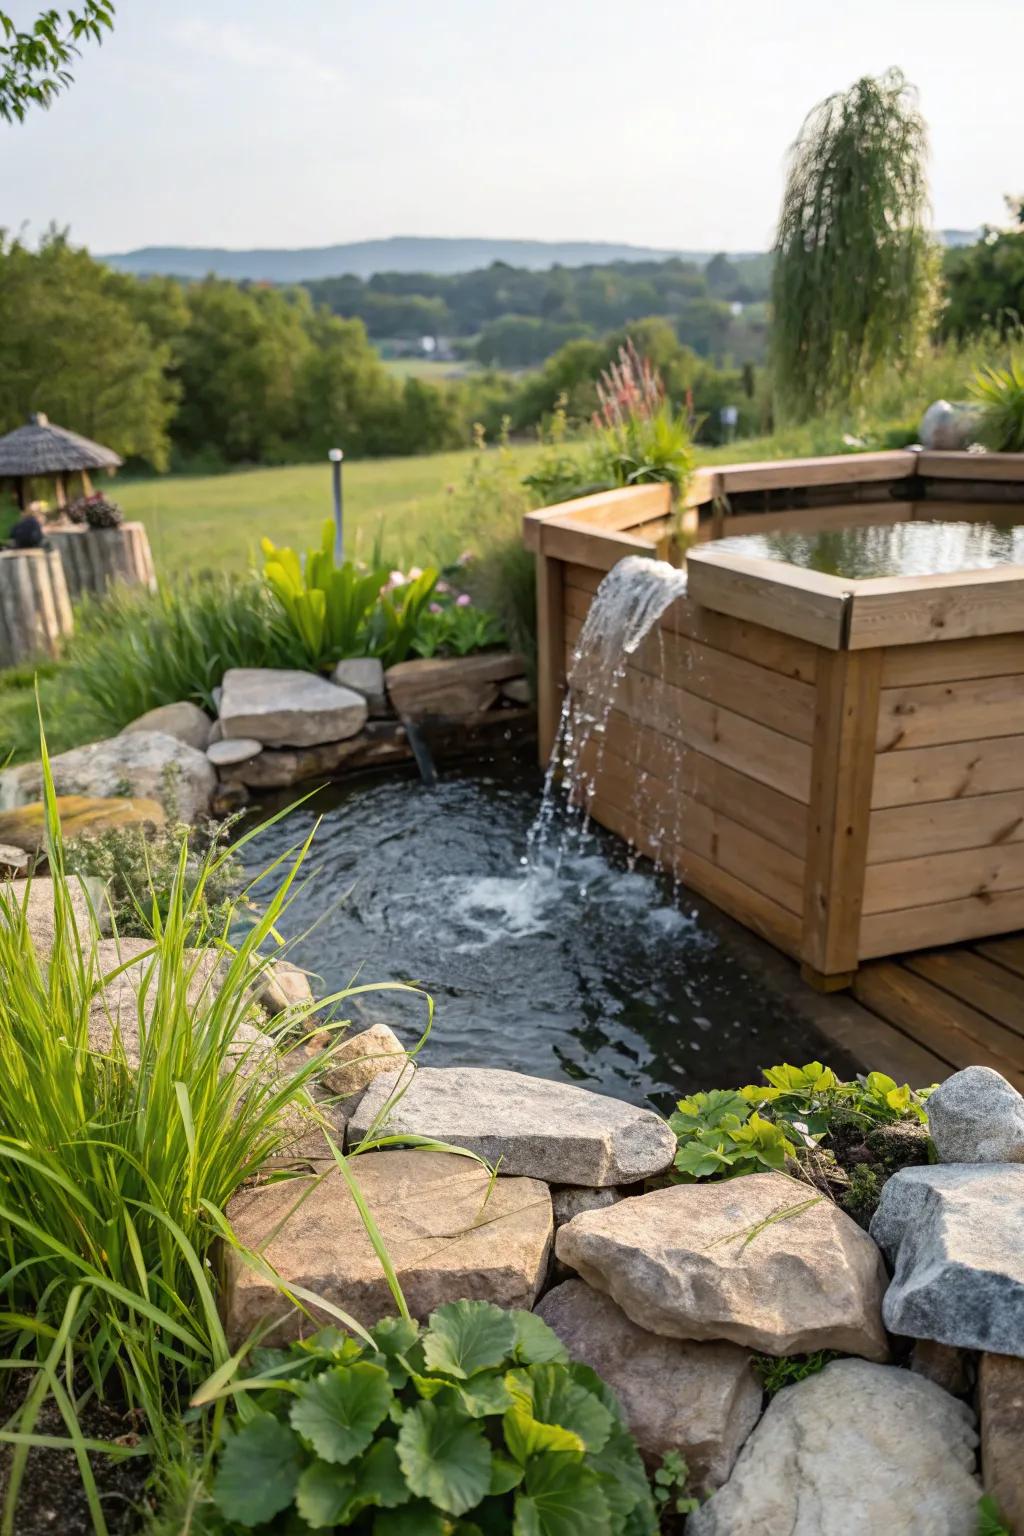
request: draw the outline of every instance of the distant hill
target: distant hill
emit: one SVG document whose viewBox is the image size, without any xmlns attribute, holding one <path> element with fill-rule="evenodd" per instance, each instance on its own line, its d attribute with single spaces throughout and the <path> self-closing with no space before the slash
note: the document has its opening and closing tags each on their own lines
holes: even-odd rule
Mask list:
<svg viewBox="0 0 1024 1536">
<path fill-rule="evenodd" d="M 454 274 L 485 267 L 496 261 L 531 270 L 542 270 L 558 265 L 573 267 L 621 261 L 662 261 L 674 256 L 704 264 L 712 253 L 650 248 L 642 246 L 596 242 L 552 242 L 521 240 L 391 237 L 386 239 L 314 248 L 243 250 L 180 246 L 152 247 L 100 257 L 114 268 L 137 274 L 160 274 L 200 278 L 212 273 L 225 278 L 293 282 L 347 275 L 366 278 L 380 272 Z"/>
</svg>

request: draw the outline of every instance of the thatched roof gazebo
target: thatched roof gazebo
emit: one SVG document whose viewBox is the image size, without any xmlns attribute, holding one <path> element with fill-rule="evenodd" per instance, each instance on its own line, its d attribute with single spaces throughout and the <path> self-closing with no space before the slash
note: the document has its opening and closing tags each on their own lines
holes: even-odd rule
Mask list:
<svg viewBox="0 0 1024 1536">
<path fill-rule="evenodd" d="M 55 484 L 57 505 L 63 508 L 67 499 L 66 476 L 80 474 L 84 495 L 92 494 L 90 471 L 102 470 L 113 471 L 122 465 L 122 459 L 111 450 L 73 432 L 50 423 L 45 414 L 35 413 L 27 424 L 0 438 L 0 480 L 14 480 L 19 507 L 25 509 L 31 499 L 28 494 L 29 482 L 37 478 L 52 479 Z"/>
</svg>

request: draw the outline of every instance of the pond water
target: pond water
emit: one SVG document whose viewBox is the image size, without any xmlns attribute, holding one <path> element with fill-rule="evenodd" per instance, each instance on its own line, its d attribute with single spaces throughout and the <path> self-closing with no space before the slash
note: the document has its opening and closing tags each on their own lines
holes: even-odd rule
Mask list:
<svg viewBox="0 0 1024 1536">
<path fill-rule="evenodd" d="M 851 580 L 900 576 L 904 577 L 963 572 L 1013 564 L 1024 565 L 1024 513 L 1020 507 L 984 508 L 986 516 L 968 521 L 923 518 L 883 525 L 842 527 L 813 532 L 785 532 L 729 536 L 714 543 L 717 550 L 785 563 Z"/>
<path fill-rule="evenodd" d="M 305 870 L 305 882 L 281 925 L 293 961 L 318 975 L 331 991 L 351 982 L 417 981 L 435 998 L 436 1018 L 423 1061 L 432 1065 L 488 1065 L 571 1081 L 665 1110 L 684 1092 L 757 1080 L 760 1067 L 784 1060 L 804 1062 L 824 1055 L 841 1071 L 851 1066 L 751 978 L 716 924 L 715 914 L 599 828 L 561 840 L 557 824 L 527 867 L 527 837 L 540 803 L 541 774 L 529 761 L 506 757 L 445 774 L 432 790 L 410 777 L 369 778 L 331 786 L 258 836 L 248 850 L 252 872 L 303 838 L 322 817 Z M 341 1012 L 364 1025 L 380 1019 L 393 1025 L 408 1045 L 417 1039 L 424 1015 L 423 1001 L 383 990 L 352 1001 Z"/>
</svg>

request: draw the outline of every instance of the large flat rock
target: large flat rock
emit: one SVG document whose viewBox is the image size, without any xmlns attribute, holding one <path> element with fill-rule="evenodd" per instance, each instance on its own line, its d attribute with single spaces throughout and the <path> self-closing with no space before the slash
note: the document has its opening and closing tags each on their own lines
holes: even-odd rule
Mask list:
<svg viewBox="0 0 1024 1536">
<path fill-rule="evenodd" d="M 887 1181 L 870 1229 L 894 1273 L 882 1307 L 886 1325 L 894 1333 L 969 1349 L 1024 1356 L 1024 1164 L 953 1164 L 902 1169 Z"/>
<path fill-rule="evenodd" d="M 541 1182 L 528 1179 L 497 1179 L 488 1193 L 489 1177 L 479 1164 L 455 1155 L 410 1150 L 369 1153 L 351 1160 L 351 1170 L 375 1218 L 413 1315 L 424 1319 L 436 1306 L 458 1299 L 484 1299 L 508 1308 L 532 1308 L 546 1269 L 553 1225 L 549 1192 Z M 396 1309 L 378 1260 L 341 1171 L 333 1170 L 320 1183 L 305 1179 L 239 1193 L 226 1210 L 237 1238 L 248 1248 L 258 1248 L 286 1283 L 306 1288 L 369 1326 Z M 281 1319 L 272 1336 L 276 1341 L 297 1337 L 335 1319 L 320 1312 L 312 1321 L 293 1311 L 290 1303 L 228 1250 L 225 1320 L 233 1348 L 261 1321 Z"/>
<path fill-rule="evenodd" d="M 619 1397 L 628 1424 L 647 1463 L 656 1467 L 670 1451 L 678 1452 L 687 1463 L 693 1483 L 700 1488 L 717 1488 L 727 1479 L 740 1448 L 761 1415 L 762 1390 L 752 1369 L 752 1354 L 731 1343 L 683 1341 L 656 1336 L 635 1325 L 610 1298 L 575 1278 L 559 1285 L 542 1298 L 535 1310 L 558 1334 L 572 1357 L 595 1369 Z"/>
<path fill-rule="evenodd" d="M 951 1075 L 929 1096 L 926 1107 L 931 1138 L 942 1163 L 991 1163 L 1024 1162 L 1024 1098 L 999 1072 L 984 1066 L 974 1065 Z"/>
<path fill-rule="evenodd" d="M 56 796 L 56 808 L 64 841 L 69 842 L 83 836 L 96 836 L 110 830 L 129 826 L 162 827 L 166 819 L 164 809 L 156 800 L 144 798 L 100 797 L 76 795 Z M 0 841 L 36 855 L 45 848 L 47 833 L 47 809 L 44 802 L 36 801 L 12 810 L 0 812 Z"/>
<path fill-rule="evenodd" d="M 484 652 L 464 657 L 416 659 L 396 664 L 385 672 L 386 688 L 395 712 L 402 718 L 464 720 L 479 716 L 497 702 L 502 682 L 524 673 L 525 665 L 522 655 L 506 652 Z"/>
<path fill-rule="evenodd" d="M 657 1114 L 581 1088 L 506 1070 L 479 1068 L 420 1068 L 386 1122 L 390 1133 L 424 1135 L 468 1148 L 495 1162 L 500 1158 L 502 1174 L 523 1175 L 553 1183 L 595 1186 L 627 1184 L 660 1174 L 672 1164 L 676 1145 L 675 1136 Z M 379 1075 L 368 1089 L 353 1118 L 353 1134 L 362 1134 L 396 1088 L 398 1072 Z"/>
<path fill-rule="evenodd" d="M 267 746 L 311 746 L 345 740 L 358 734 L 366 721 L 368 712 L 365 699 L 353 690 L 338 686 L 310 672 L 273 669 L 233 668 L 224 674 L 219 716 L 224 740 L 249 737 Z"/>
<path fill-rule="evenodd" d="M 176 738 L 157 731 L 139 731 L 96 742 L 53 757 L 51 765 L 56 794 L 107 798 L 128 796 L 159 801 L 168 816 L 192 823 L 207 817 L 218 778 L 206 755 Z M 30 762 L 0 773 L 0 809 L 11 809 L 43 799 L 42 764 Z"/>
<path fill-rule="evenodd" d="M 975 1536 L 980 1487 L 973 1471 L 977 1438 L 970 1408 L 932 1383 L 905 1370 L 855 1359 L 831 1362 L 822 1372 L 778 1393 L 741 1451 L 729 1481 L 687 1521 L 687 1536 L 891 1536 Z"/>
<path fill-rule="evenodd" d="M 608 1293 L 637 1325 L 669 1338 L 725 1339 L 776 1355 L 830 1348 L 880 1361 L 889 1357 L 880 1306 L 887 1276 L 876 1244 L 844 1213 L 810 1187 L 779 1173 L 763 1173 L 722 1181 L 673 1186 L 625 1200 L 607 1209 L 583 1213 L 558 1230 L 555 1253 L 594 1287 Z"/>
</svg>

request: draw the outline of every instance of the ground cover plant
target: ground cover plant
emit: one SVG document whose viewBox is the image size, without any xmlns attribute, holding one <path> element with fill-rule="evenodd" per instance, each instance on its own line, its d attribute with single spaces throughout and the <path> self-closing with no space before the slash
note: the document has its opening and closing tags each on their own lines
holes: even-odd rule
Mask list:
<svg viewBox="0 0 1024 1536">
<path fill-rule="evenodd" d="M 460 1301 L 437 1308 L 424 1328 L 404 1316 L 389 1318 L 355 1339 L 330 1330 L 285 1351 L 259 1350 L 237 1401 L 243 1410 L 228 1424 L 211 1493 L 225 1532 L 285 1528 L 271 1523 L 288 1511 L 288 1529 L 297 1532 L 344 1528 L 380 1536 L 589 1536 L 596 1531 L 641 1536 L 658 1530 L 653 1500 L 635 1443 L 623 1424 L 618 1401 L 590 1368 L 570 1362 L 560 1341 L 541 1319 L 528 1312 L 509 1312 L 485 1302 Z"/>
<path fill-rule="evenodd" d="M 885 1179 L 899 1167 L 927 1162 L 929 1147 L 925 1106 L 929 1089 L 914 1090 L 877 1071 L 846 1082 L 818 1061 L 799 1067 L 783 1065 L 764 1070 L 765 1083 L 695 1094 L 680 1100 L 669 1122 L 678 1139 L 674 1178 L 680 1181 L 734 1177 L 761 1171 L 787 1169 L 827 1190 L 849 1214 L 866 1226 L 878 1202 Z"/>
</svg>

